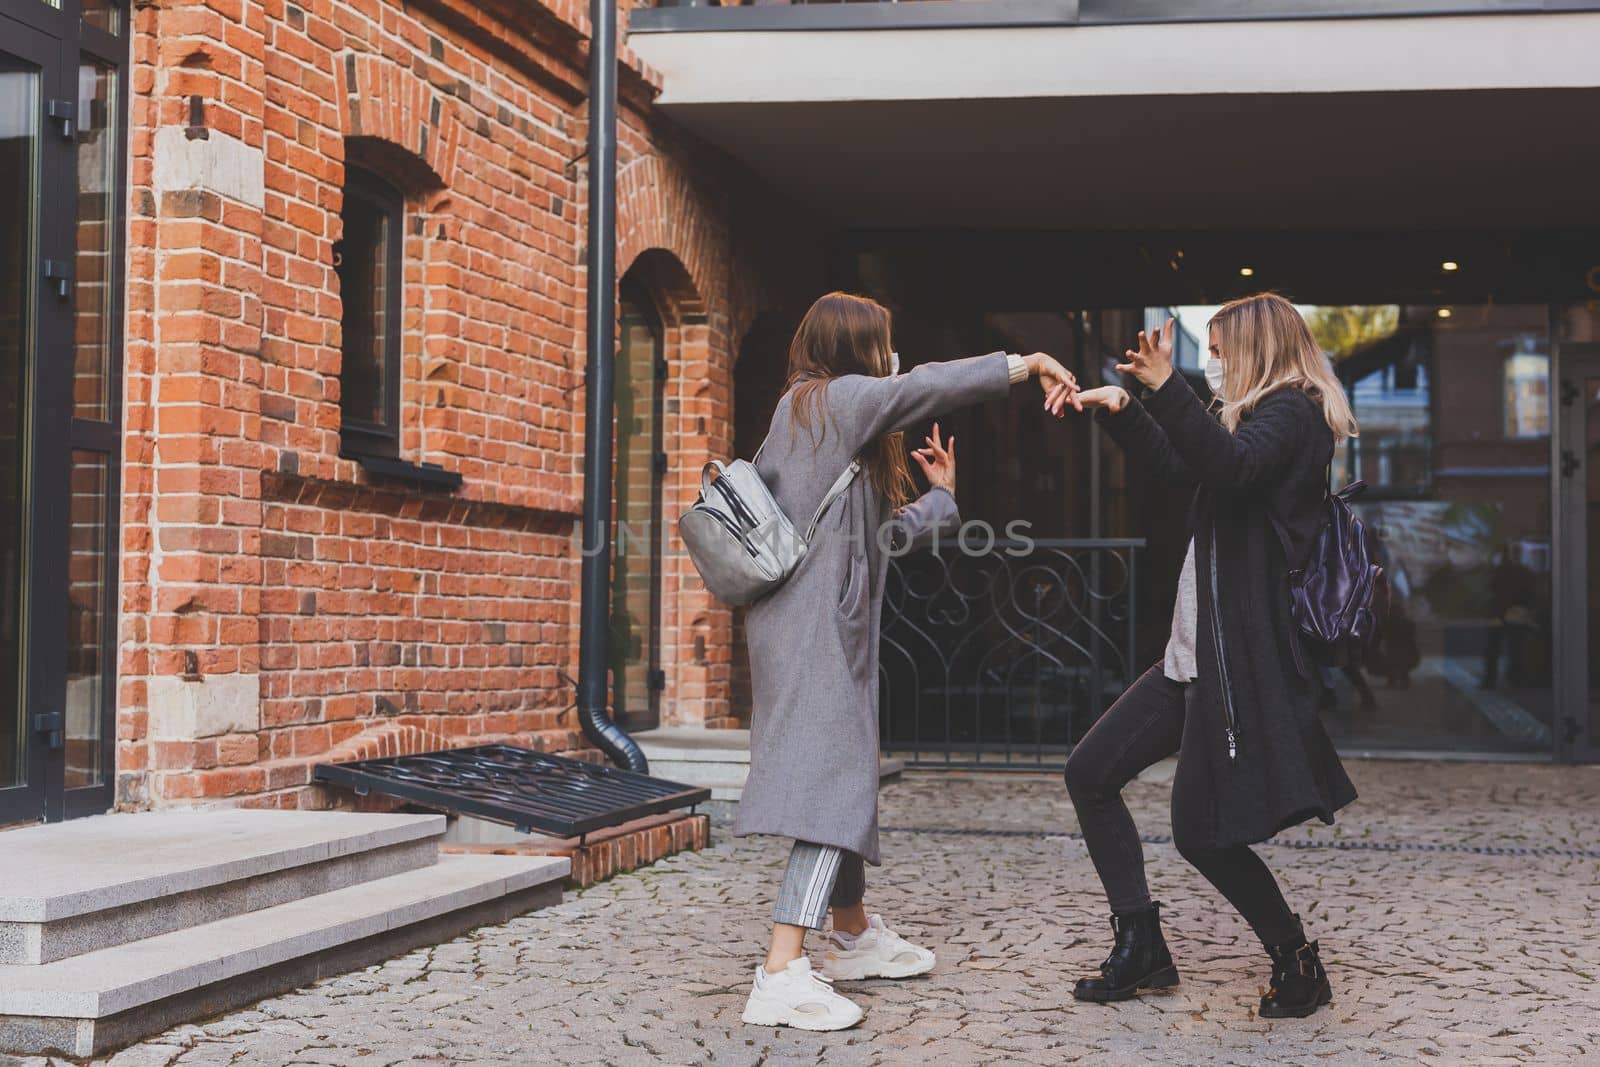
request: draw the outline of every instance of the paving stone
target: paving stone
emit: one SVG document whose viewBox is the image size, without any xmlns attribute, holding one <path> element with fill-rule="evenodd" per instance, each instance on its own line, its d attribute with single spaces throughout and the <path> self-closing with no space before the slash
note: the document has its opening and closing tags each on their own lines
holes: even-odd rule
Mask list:
<svg viewBox="0 0 1600 1067">
<path fill-rule="evenodd" d="M 927 978 L 845 986 L 868 1011 L 862 1027 L 840 1035 L 744 1027 L 739 1017 L 786 854 L 784 842 L 731 838 L 721 810 L 711 846 L 569 896 L 564 903 L 204 1024 L 172 1031 L 112 1058 L 119 1067 L 213 1064 L 925 1064 L 1295 1064 L 1600 1062 L 1600 771 L 1591 768 L 1374 762 L 1351 764 L 1363 798 L 1332 827 L 1297 827 L 1260 851 L 1324 948 L 1336 991 L 1332 1008 L 1304 1021 L 1260 1021 L 1253 1011 L 1269 970 L 1246 926 L 1162 839 L 1145 846 L 1153 891 L 1165 902 L 1169 934 L 1184 980 L 1176 990 L 1113 1007 L 1078 1006 L 1069 999 L 1072 979 L 1096 966 L 1109 940 L 1104 903 L 1059 778 L 910 773 L 882 793 L 885 866 L 869 870 L 869 906 L 940 953 L 940 966 Z M 1144 834 L 1165 838 L 1170 775 L 1156 773 L 1128 788 L 1128 801 Z"/>
</svg>

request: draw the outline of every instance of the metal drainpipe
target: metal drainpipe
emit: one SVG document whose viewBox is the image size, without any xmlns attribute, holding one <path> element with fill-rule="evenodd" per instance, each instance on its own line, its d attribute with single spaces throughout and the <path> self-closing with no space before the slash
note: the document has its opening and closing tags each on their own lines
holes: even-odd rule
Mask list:
<svg viewBox="0 0 1600 1067">
<path fill-rule="evenodd" d="M 611 545 L 610 540 L 613 450 L 613 397 L 616 342 L 615 167 L 616 154 L 617 0 L 591 0 L 590 85 L 588 148 L 587 299 L 587 390 L 584 475 L 578 703 L 579 719 L 583 734 L 621 768 L 646 774 L 649 766 L 641 749 L 608 715 L 609 622 Z"/>
</svg>

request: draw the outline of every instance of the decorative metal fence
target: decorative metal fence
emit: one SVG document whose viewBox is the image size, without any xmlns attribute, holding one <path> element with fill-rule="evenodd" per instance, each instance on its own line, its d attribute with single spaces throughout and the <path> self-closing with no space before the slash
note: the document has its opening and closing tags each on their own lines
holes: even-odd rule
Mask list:
<svg viewBox="0 0 1600 1067">
<path fill-rule="evenodd" d="M 997 541 L 979 548 L 950 545 L 897 557 L 889 565 L 880 644 L 881 750 L 919 767 L 1058 769 L 1078 740 L 1134 678 L 1136 562 L 1142 539 Z"/>
</svg>

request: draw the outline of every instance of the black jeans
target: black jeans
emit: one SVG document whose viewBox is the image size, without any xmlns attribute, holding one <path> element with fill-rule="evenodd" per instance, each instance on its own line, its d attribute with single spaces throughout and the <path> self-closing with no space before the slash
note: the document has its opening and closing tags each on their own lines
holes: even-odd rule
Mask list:
<svg viewBox="0 0 1600 1067">
<path fill-rule="evenodd" d="M 1146 767 L 1180 750 L 1185 719 L 1188 687 L 1166 678 L 1158 664 L 1136 681 L 1088 732 L 1067 761 L 1066 781 L 1092 861 L 1102 881 L 1113 913 L 1126 913 L 1147 907 L 1151 901 L 1144 871 L 1144 859 L 1138 831 L 1120 793 L 1123 787 Z M 1290 943 L 1302 936 L 1300 924 L 1286 903 L 1272 873 L 1248 846 L 1217 849 L 1203 846 L 1178 835 L 1173 842 L 1181 854 L 1235 907 L 1266 946 Z"/>
</svg>

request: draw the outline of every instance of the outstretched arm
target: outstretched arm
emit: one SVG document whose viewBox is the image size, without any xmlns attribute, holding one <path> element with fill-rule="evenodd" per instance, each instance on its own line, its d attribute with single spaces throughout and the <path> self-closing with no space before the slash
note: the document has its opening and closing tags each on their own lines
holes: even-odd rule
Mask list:
<svg viewBox="0 0 1600 1067">
<path fill-rule="evenodd" d="M 1215 488 L 1234 490 L 1274 485 L 1294 463 L 1305 435 L 1322 416 L 1302 390 L 1283 388 L 1262 398 L 1248 418 L 1232 434 L 1212 417 L 1181 375 L 1174 375 L 1144 402 L 1147 409 L 1176 452 L 1202 483 Z"/>
<path fill-rule="evenodd" d="M 1040 353 L 1022 357 L 997 353 L 972 358 L 919 365 L 907 373 L 885 377 L 846 375 L 828 382 L 829 404 L 853 452 L 885 434 L 895 432 L 954 409 L 1004 396 L 1014 384 L 1037 376 L 1047 392 L 1047 407 L 1054 396 L 1053 413 L 1058 415 L 1076 389 L 1076 379 L 1050 356 Z"/>
<path fill-rule="evenodd" d="M 1073 405 L 1078 411 L 1093 410 L 1097 420 L 1140 469 L 1141 475 L 1178 488 L 1192 488 L 1198 480 L 1196 474 L 1178 453 L 1162 428 L 1144 407 L 1119 386 L 1107 386 L 1083 391 L 1073 398 Z"/>
</svg>

